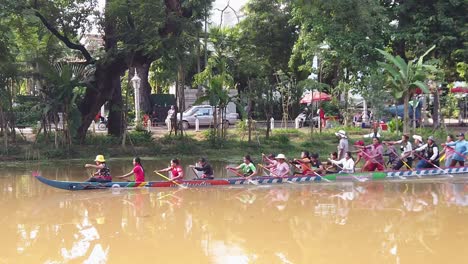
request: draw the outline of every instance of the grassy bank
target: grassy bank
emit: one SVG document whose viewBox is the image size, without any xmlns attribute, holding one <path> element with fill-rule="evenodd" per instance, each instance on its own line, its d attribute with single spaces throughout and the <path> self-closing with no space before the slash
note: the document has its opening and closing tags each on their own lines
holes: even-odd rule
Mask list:
<svg viewBox="0 0 468 264">
<path fill-rule="evenodd" d="M 236 129 L 229 130 L 227 138 L 221 141 L 213 142 L 210 138 L 209 130 L 198 132 L 190 131 L 183 136 L 173 136 L 165 135 L 158 137 L 150 133 L 142 131 L 129 133 L 124 147 L 120 139 L 104 135 L 90 135 L 84 144 L 75 144 L 68 148 L 54 148 L 54 139 L 39 138 L 36 144 L 24 141 L 11 144 L 7 152 L 3 151 L 0 156 L 0 160 L 4 162 L 19 161 L 36 161 L 46 162 L 52 160 L 83 159 L 89 159 L 97 154 L 102 154 L 109 158 L 126 158 L 135 156 L 148 157 L 155 159 L 169 159 L 173 157 L 184 157 L 203 156 L 213 160 L 221 161 L 240 160 L 243 155 L 248 154 L 258 157 L 263 153 L 282 153 L 289 157 L 298 157 L 301 151 L 307 150 L 312 153 L 318 153 L 323 160 L 332 152 L 336 151 L 338 140 L 334 133 L 340 129 L 346 130 L 350 138 L 350 146 L 354 141 L 362 139 L 370 144 L 370 138 L 363 139 L 363 135 L 371 132 L 367 129 L 355 128 L 344 128 L 328 129 L 320 133 L 316 130 L 312 134 L 308 128 L 298 129 L 275 129 L 269 139 L 265 139 L 265 131 L 261 130 L 252 132 L 252 139 L 250 144 L 247 140 L 247 132 Z M 453 134 L 464 130 L 454 129 L 450 131 L 426 129 L 419 129 L 415 134 L 421 135 L 425 138 L 430 135 L 434 135 L 439 143 L 443 142 L 448 134 Z M 400 135 L 395 133 L 383 132 L 382 136 L 384 140 L 394 140 L 399 139 Z"/>
</svg>

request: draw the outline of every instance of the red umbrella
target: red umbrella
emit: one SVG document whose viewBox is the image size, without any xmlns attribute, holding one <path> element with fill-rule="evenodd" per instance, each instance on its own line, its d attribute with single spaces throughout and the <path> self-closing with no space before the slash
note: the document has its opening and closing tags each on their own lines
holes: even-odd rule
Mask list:
<svg viewBox="0 0 468 264">
<path fill-rule="evenodd" d="M 468 87 L 455 87 L 451 89 L 451 92 L 454 93 L 468 93 Z"/>
<path fill-rule="evenodd" d="M 306 94 L 300 101 L 301 104 L 309 104 L 313 102 L 324 101 L 329 101 L 331 100 L 331 96 L 327 94 L 322 92 L 315 91 L 312 93 Z"/>
</svg>

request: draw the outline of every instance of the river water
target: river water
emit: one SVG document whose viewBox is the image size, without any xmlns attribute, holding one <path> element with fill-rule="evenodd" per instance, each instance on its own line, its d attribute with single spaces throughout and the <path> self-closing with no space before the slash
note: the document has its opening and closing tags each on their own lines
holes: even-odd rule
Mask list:
<svg viewBox="0 0 468 264">
<path fill-rule="evenodd" d="M 31 176 L 31 171 L 39 169 L 44 177 L 62 180 L 83 180 L 87 173 L 79 163 L 26 166 L 22 169 L 1 167 L 0 172 L 0 232 L 1 236 L 0 263 L 234 263 L 468 263 L 468 181 L 462 178 L 427 181 L 386 181 L 359 183 L 321 183 L 260 186 L 229 187 L 99 190 L 71 192 L 52 188 L 40 183 Z M 114 176 L 131 170 L 131 164 L 119 165 L 125 161 L 112 161 L 111 166 Z M 168 165 L 158 162 L 144 162 L 147 171 Z M 215 164 L 217 175 L 223 175 L 222 164 Z M 151 180 L 160 180 L 152 175 L 146 176 Z"/>
</svg>

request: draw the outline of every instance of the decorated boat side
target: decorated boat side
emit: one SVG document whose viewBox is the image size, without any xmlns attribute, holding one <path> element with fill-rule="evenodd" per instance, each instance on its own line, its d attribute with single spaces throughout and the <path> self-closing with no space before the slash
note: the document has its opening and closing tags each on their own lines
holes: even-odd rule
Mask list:
<svg viewBox="0 0 468 264">
<path fill-rule="evenodd" d="M 415 179 L 439 177 L 451 178 L 455 174 L 463 174 L 468 173 L 468 167 L 454 167 L 443 169 L 427 169 L 403 171 L 373 172 L 368 172 L 349 174 L 331 174 L 322 176 L 316 175 L 306 175 L 283 177 L 260 176 L 250 178 L 252 179 L 238 177 L 234 178 L 217 178 L 210 180 L 199 179 L 175 181 L 158 181 L 136 182 L 110 182 L 106 183 L 90 182 L 83 182 L 63 181 L 51 180 L 39 175 L 34 175 L 39 181 L 52 187 L 67 190 L 87 190 L 98 189 L 121 188 L 137 188 L 146 187 L 153 188 L 176 187 L 203 187 L 229 185 L 260 184 L 279 184 L 288 183 L 290 184 L 312 182 L 349 181 L 361 181 L 389 179 Z"/>
</svg>

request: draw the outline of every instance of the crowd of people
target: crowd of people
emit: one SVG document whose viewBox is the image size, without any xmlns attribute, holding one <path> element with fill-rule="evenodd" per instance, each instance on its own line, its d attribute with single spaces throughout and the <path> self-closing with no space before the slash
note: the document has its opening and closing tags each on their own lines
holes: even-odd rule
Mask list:
<svg viewBox="0 0 468 264">
<path fill-rule="evenodd" d="M 392 141 L 381 141 L 380 137 L 374 136 L 371 144 L 367 145 L 360 139 L 353 143 L 354 151 L 350 150 L 348 135 L 343 129 L 335 133 L 339 140 L 336 152 L 331 153 L 327 161 L 321 162 L 317 153 L 302 152 L 299 158 L 295 158 L 288 160 L 284 154 L 262 154 L 262 164 L 258 164 L 268 176 L 285 177 L 292 175 L 315 175 L 320 176 L 333 173 L 353 173 L 357 170 L 356 166 L 362 161 L 361 172 L 392 170 L 411 170 L 418 169 L 463 166 L 468 154 L 468 144 L 463 133 L 456 134 L 456 141 L 453 135 L 447 136 L 446 142 L 439 145 L 433 137 L 429 136 L 424 143 L 422 136 L 412 135 L 413 144 L 409 135 L 403 134 L 400 140 Z M 85 168 L 95 168 L 96 172 L 87 180 L 94 182 L 109 182 L 113 180 L 103 155 L 96 155 L 95 164 L 86 164 Z M 245 155 L 241 165 L 224 167 L 236 176 L 249 178 L 260 175 L 250 155 Z M 161 173 L 170 172 L 170 181 L 178 181 L 184 179 L 185 174 L 179 159 L 172 159 L 169 167 L 154 171 L 166 179 Z M 197 179 L 214 179 L 213 168 L 203 157 L 198 160 L 197 165 L 189 165 L 194 171 Z M 145 173 L 140 158 L 136 156 L 133 160 L 134 168 L 126 174 L 115 178 L 124 179 L 134 175 L 136 183 L 145 181 Z M 354 152 L 357 157 L 356 161 L 353 156 Z"/>
</svg>

